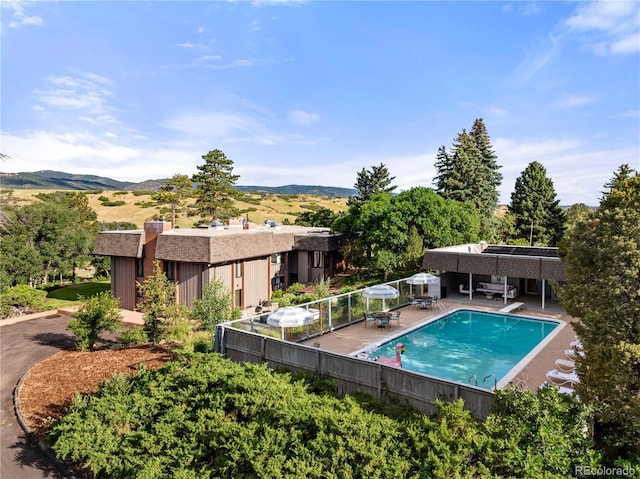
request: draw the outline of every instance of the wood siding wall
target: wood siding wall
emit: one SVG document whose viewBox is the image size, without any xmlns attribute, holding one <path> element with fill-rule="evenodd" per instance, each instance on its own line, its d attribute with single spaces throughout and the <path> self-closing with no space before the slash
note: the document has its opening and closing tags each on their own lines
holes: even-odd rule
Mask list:
<svg viewBox="0 0 640 479">
<path fill-rule="evenodd" d="M 195 299 L 202 298 L 202 282 L 204 265 L 200 263 L 178 263 L 178 270 L 177 275 L 179 283 L 178 284 L 178 303 L 187 305 L 189 307 L 193 307 Z"/>
<path fill-rule="evenodd" d="M 120 298 L 121 308 L 129 310 L 135 310 L 136 300 L 136 259 L 134 258 L 111 256 L 111 290 L 114 297 Z"/>
<path fill-rule="evenodd" d="M 269 271 L 270 256 L 266 258 L 260 258 L 244 262 L 243 287 L 243 305 L 237 305 L 245 307 L 256 305 L 262 300 L 270 300 L 271 290 Z"/>
<path fill-rule="evenodd" d="M 298 282 L 304 284 L 311 282 L 310 272 L 309 253 L 308 251 L 301 251 L 297 253 L 297 264 Z"/>
</svg>

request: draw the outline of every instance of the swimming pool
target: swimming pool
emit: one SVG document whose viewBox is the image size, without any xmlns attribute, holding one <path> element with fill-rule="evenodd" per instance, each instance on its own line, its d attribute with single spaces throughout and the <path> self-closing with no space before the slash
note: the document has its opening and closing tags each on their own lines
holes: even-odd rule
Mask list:
<svg viewBox="0 0 640 479">
<path fill-rule="evenodd" d="M 528 361 L 550 338 L 550 334 L 560 325 L 560 321 L 536 319 L 523 316 L 508 315 L 464 309 L 447 314 L 381 345 L 370 354 L 370 358 L 385 356 L 395 357 L 395 346 L 399 343 L 404 344 L 406 350 L 401 359 L 403 369 L 462 383 L 475 385 L 486 388 L 501 387 L 522 367 L 519 363 Z"/>
</svg>

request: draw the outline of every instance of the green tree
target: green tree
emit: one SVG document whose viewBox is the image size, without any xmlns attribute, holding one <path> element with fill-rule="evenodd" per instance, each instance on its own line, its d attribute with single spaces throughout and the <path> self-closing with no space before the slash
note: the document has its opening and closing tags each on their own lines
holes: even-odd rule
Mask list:
<svg viewBox="0 0 640 479">
<path fill-rule="evenodd" d="M 375 195 L 381 193 L 387 193 L 392 194 L 397 187 L 391 184 L 396 177 L 391 177 L 388 168 L 382 163 L 378 166 L 372 166 L 370 170 L 363 169 L 357 173 L 357 179 L 354 187 L 358 192 L 356 196 L 349 198 L 348 202 L 348 206 L 360 206 Z"/>
<path fill-rule="evenodd" d="M 410 259 L 406 255 L 410 249 L 415 255 L 419 249 L 445 246 L 478 240 L 479 220 L 477 211 L 473 205 L 443 198 L 430 188 L 411 188 L 392 197 L 389 193 L 378 193 L 358 207 L 351 206 L 347 212 L 338 216 L 332 228 L 344 234 L 343 257 L 353 265 L 372 268 L 384 275 L 391 275 L 390 270 L 404 271 L 410 263 Z M 422 247 L 416 242 L 415 234 L 421 239 Z M 397 257 L 393 262 L 389 260 L 390 255 Z"/>
<path fill-rule="evenodd" d="M 112 297 L 109 291 L 104 291 L 88 299 L 81 297 L 78 299 L 83 302 L 78 311 L 74 313 L 67 328 L 75 334 L 77 346 L 83 350 L 91 350 L 100 337 L 100 334 L 106 331 L 111 332 L 119 331 L 121 327 L 120 303 L 118 298 Z"/>
<path fill-rule="evenodd" d="M 304 212 L 299 215 L 298 216 L 295 221 L 295 225 L 317 227 L 330 227 L 335 220 L 337 216 L 334 212 L 327 208 L 321 207 L 316 211 Z"/>
<path fill-rule="evenodd" d="M 219 278 L 214 278 L 203 290 L 202 298 L 195 300 L 191 313 L 192 317 L 201 323 L 205 329 L 206 329 L 214 334 L 216 327 L 219 323 L 231 320 L 233 315 L 233 303 L 231 291 L 224 284 Z"/>
<path fill-rule="evenodd" d="M 239 193 L 234 187 L 240 176 L 232 174 L 233 168 L 233 161 L 227 157 L 221 150 L 216 149 L 202 156 L 206 162 L 196 167 L 200 171 L 192 176 L 192 181 L 196 184 L 194 195 L 196 199 L 195 206 L 195 213 L 207 222 L 217 219 L 223 220 L 239 215 L 238 211 L 234 206 L 234 200 Z"/>
<path fill-rule="evenodd" d="M 566 264 L 566 283 L 557 289 L 562 305 L 570 315 L 581 320 L 572 324 L 583 344 L 585 355 L 577 360 L 577 370 L 581 381 L 577 388 L 581 400 L 593 408 L 596 419 L 596 439 L 611 460 L 618 458 L 629 459 L 640 465 L 640 443 L 637 438 L 640 427 L 640 175 L 636 174 L 632 177 L 619 181 L 601 202 L 597 210 L 575 226 L 568 236 L 560 243 L 559 254 Z"/>
<path fill-rule="evenodd" d="M 574 204 L 566 210 L 566 228 L 565 235 L 572 231 L 575 226 L 579 223 L 586 220 L 589 215 L 591 214 L 592 210 L 590 207 L 583 203 Z"/>
<path fill-rule="evenodd" d="M 628 164 L 623 164 L 614 172 L 614 176 L 604 185 L 605 189 L 602 193 L 603 195 L 602 199 L 604 200 L 612 190 L 616 188 L 624 181 L 630 178 L 635 174 L 635 170 L 631 168 Z"/>
<path fill-rule="evenodd" d="M 445 198 L 474 204 L 480 215 L 481 236 L 493 240 L 496 236 L 496 222 L 494 215 L 498 199 L 498 188 L 502 181 L 502 175 L 498 171 L 500 167 L 497 163 L 497 156 L 492 147 L 486 127 L 482 119 L 476 119 L 469 134 L 464 130 L 459 134 L 449 152 L 443 146 L 439 148 L 436 158 L 435 166 L 437 171 L 434 181 L 437 192 Z"/>
<path fill-rule="evenodd" d="M 138 288 L 143 296 L 143 300 L 139 307 L 143 313 L 144 329 L 149 339 L 155 344 L 164 338 L 166 331 L 167 324 L 170 322 L 175 322 L 175 315 L 179 313 L 175 300 L 175 283 L 168 280 L 166 274 L 162 271 L 159 260 L 154 260 L 153 270 L 153 274 L 148 276 L 143 283 L 138 283 Z"/>
<path fill-rule="evenodd" d="M 86 203 L 86 196 L 80 194 L 50 196 L 46 195 L 42 196 L 40 201 L 21 207 L 7 209 L 11 219 L 0 243 L 0 250 L 2 257 L 12 259 L 0 262 L 0 267 L 6 275 L 12 279 L 12 284 L 26 283 L 35 286 L 50 281 L 55 277 L 72 276 L 76 266 L 89 262 L 97 230 L 94 213 Z"/>
<path fill-rule="evenodd" d="M 537 161 L 530 163 L 517 179 L 509 207 L 509 212 L 515 216 L 516 221 L 515 228 L 519 238 L 528 238 L 531 245 L 539 245 L 556 246 L 564 235 L 566 219 L 565 214 L 559 205 L 552 180 L 547 177 L 545 167 Z"/>
<path fill-rule="evenodd" d="M 163 185 L 159 188 L 157 193 L 152 198 L 160 204 L 169 204 L 171 211 L 171 225 L 174 229 L 178 211 L 184 206 L 186 199 L 190 197 L 192 192 L 192 182 L 188 175 L 177 174 L 172 177 L 164 181 Z"/>
</svg>

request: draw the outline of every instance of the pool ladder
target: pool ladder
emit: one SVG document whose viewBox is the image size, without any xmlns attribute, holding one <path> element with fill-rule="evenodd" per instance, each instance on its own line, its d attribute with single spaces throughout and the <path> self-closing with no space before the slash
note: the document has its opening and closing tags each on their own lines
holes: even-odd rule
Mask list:
<svg viewBox="0 0 640 479">
<path fill-rule="evenodd" d="M 494 379 L 494 383 L 493 388 L 492 388 L 495 392 L 497 384 L 497 379 L 495 375 L 493 374 L 489 374 L 483 378 L 483 380 L 482 384 L 486 386 L 486 381 L 487 379 L 492 377 Z M 474 374 L 468 378 L 468 383 L 473 385 L 478 386 L 478 381 L 477 376 L 478 375 Z M 473 379 L 473 384 L 472 382 Z"/>
<path fill-rule="evenodd" d="M 492 377 L 494 380 L 494 384 L 492 389 L 495 391 L 497 388 L 497 379 L 495 375 L 493 374 L 489 374 L 483 378 L 483 385 L 485 385 L 487 379 Z"/>
</svg>

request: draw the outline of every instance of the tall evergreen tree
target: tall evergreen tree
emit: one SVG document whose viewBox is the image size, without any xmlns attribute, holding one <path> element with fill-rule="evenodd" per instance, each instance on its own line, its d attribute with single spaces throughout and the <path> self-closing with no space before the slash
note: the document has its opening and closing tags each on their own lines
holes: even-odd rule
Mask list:
<svg viewBox="0 0 640 479">
<path fill-rule="evenodd" d="M 619 186 L 622 182 L 628 179 L 634 175 L 635 171 L 627 164 L 623 164 L 614 172 L 614 176 L 604 185 L 606 190 L 602 192 L 603 196 L 602 199 L 604 200 L 612 190 Z"/>
<path fill-rule="evenodd" d="M 498 171 L 497 156 L 492 147 L 486 127 L 482 119 L 476 119 L 469 134 L 463 129 L 454 142 L 450 152 L 446 151 L 444 146 L 440 147 L 437 154 L 435 165 L 437 172 L 434 182 L 437 192 L 446 198 L 464 202 L 472 202 L 476 207 L 480 215 L 481 223 L 481 236 L 490 239 L 494 239 L 496 235 L 495 231 L 496 221 L 494 217 L 494 212 L 498 202 L 498 189 L 502 180 L 502 176 Z"/>
<path fill-rule="evenodd" d="M 392 193 L 397 188 L 391 184 L 396 177 L 391 177 L 388 168 L 382 163 L 378 166 L 373 165 L 371 170 L 362 169 L 357 175 L 357 180 L 354 186 L 358 193 L 357 196 L 349 198 L 348 206 L 360 206 L 376 194 L 381 193 Z"/>
<path fill-rule="evenodd" d="M 636 464 L 640 464 L 640 443 L 637 438 L 640 427 L 640 175 L 636 174 L 617 182 L 602 201 L 598 209 L 577 223 L 560 245 L 559 254 L 567 266 L 566 283 L 557 290 L 563 306 L 570 315 L 581 319 L 572 323 L 583 344 L 584 355 L 577 360 L 577 370 L 581 381 L 577 388 L 580 399 L 594 411 L 596 421 L 595 436 L 609 460 L 624 459 Z"/>
<path fill-rule="evenodd" d="M 196 167 L 200 171 L 192 176 L 192 180 L 196 185 L 194 195 L 196 199 L 195 206 L 196 214 L 206 221 L 211 221 L 215 219 L 226 219 L 239 215 L 238 211 L 234 206 L 234 199 L 238 196 L 238 192 L 234 187 L 240 175 L 233 175 L 233 161 L 227 157 L 221 150 L 217 149 L 201 156 L 206 162 Z"/>
<path fill-rule="evenodd" d="M 178 210 L 184 205 L 185 201 L 192 193 L 192 183 L 190 178 L 186 175 L 181 174 L 177 174 L 166 180 L 153 198 L 160 204 L 169 204 L 171 211 L 171 221 L 172 227 L 174 229 Z"/>
<path fill-rule="evenodd" d="M 547 177 L 545 167 L 537 161 L 531 162 L 516 180 L 514 191 L 511 196 L 511 203 L 508 210 L 515 216 L 515 227 L 518 237 L 528 239 L 530 244 L 554 246 L 562 239 L 565 230 L 566 216 L 559 206 L 552 180 Z"/>
</svg>

